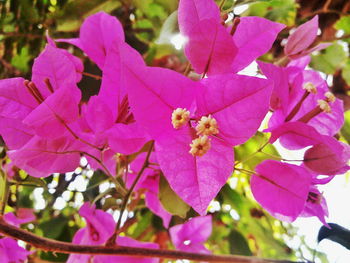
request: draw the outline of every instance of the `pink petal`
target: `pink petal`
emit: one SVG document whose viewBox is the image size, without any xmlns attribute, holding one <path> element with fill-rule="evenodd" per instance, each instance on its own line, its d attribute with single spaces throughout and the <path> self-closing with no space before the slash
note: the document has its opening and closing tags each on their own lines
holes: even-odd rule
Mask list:
<svg viewBox="0 0 350 263">
<path fill-rule="evenodd" d="M 18 227 L 22 224 L 25 224 L 35 220 L 36 218 L 34 214 L 33 213 L 33 209 L 25 208 L 21 208 L 17 209 L 17 214 L 16 216 L 13 212 L 7 213 L 3 217 L 6 222 L 14 225 Z"/>
<path fill-rule="evenodd" d="M 35 136 L 25 145 L 19 150 L 9 151 L 8 155 L 15 165 L 23 169 L 32 176 L 37 177 L 46 177 L 53 173 L 62 173 L 74 171 L 79 164 L 80 157 L 80 153 L 71 152 L 72 140 L 65 137 L 58 138 L 54 140 L 45 140 L 36 136 Z"/>
<path fill-rule="evenodd" d="M 34 135 L 34 130 L 28 126 L 22 123 L 22 121 L 17 119 L 11 119 L 0 117 L 0 133 L 5 142 L 7 147 L 11 150 L 15 150 L 20 148 L 26 144 Z"/>
<path fill-rule="evenodd" d="M 336 151 L 338 147 L 337 148 L 333 147 L 331 148 L 329 144 L 321 143 L 315 145 L 311 148 L 306 151 L 304 157 L 304 163 L 306 167 L 319 174 L 323 174 L 330 175 L 344 173 L 349 170 L 349 166 L 347 164 L 350 158 L 350 148 L 349 146 L 338 141 L 330 137 L 331 140 L 333 140 L 332 144 L 338 144 L 342 147 L 340 151 Z"/>
<path fill-rule="evenodd" d="M 104 65 L 107 52 L 111 45 L 115 42 L 124 42 L 124 35 L 123 28 L 121 24 L 115 17 L 103 12 L 99 12 L 95 14 L 90 16 L 85 20 L 80 29 L 80 35 L 79 39 L 60 39 L 56 41 L 60 41 L 70 43 L 77 46 L 81 49 L 102 69 Z"/>
<path fill-rule="evenodd" d="M 117 123 L 110 129 L 105 133 L 108 138 L 109 144 L 112 150 L 118 153 L 127 154 L 131 154 L 136 152 L 140 150 L 145 143 L 150 140 L 146 135 L 143 128 L 138 125 L 137 123 L 133 123 L 128 125 Z"/>
<path fill-rule="evenodd" d="M 171 187 L 183 200 L 194 208 L 199 214 L 204 215 L 209 204 L 224 185 L 231 174 L 233 169 L 233 152 L 232 148 L 218 139 L 212 137 L 211 144 L 211 148 L 203 157 L 194 157 L 189 153 L 192 137 L 187 129 L 183 129 L 163 136 L 156 141 L 156 148 L 157 158 L 161 168 Z"/>
<path fill-rule="evenodd" d="M 326 201 L 322 194 L 315 186 L 311 186 L 310 191 L 311 192 L 319 196 L 320 196 L 321 200 L 316 202 L 313 202 L 310 200 L 307 201 L 303 211 L 302 212 L 300 216 L 304 217 L 317 216 L 322 223 L 326 226 L 328 227 L 330 226 L 326 223 L 325 216 L 329 217 L 328 216 L 328 209 Z"/>
<path fill-rule="evenodd" d="M 193 31 L 193 27 L 196 27 L 202 20 L 211 19 L 215 24 L 219 24 L 221 21 L 220 11 L 218 7 L 213 0 L 180 0 L 178 10 L 178 17 L 180 32 L 184 35 L 190 35 Z"/>
<path fill-rule="evenodd" d="M 264 79 L 239 75 L 228 74 L 209 77 L 201 81 L 205 88 L 198 89 L 197 104 L 197 116 L 201 116 L 211 114 L 217 120 L 219 132 L 217 136 L 223 139 L 233 145 L 237 145 L 243 143 L 255 134 L 267 112 L 269 108 L 269 100 L 272 87 L 271 82 Z"/>
<path fill-rule="evenodd" d="M 331 107 L 331 113 L 321 113 L 310 120 L 308 124 L 314 127 L 319 132 L 324 135 L 332 136 L 339 131 L 342 126 L 344 122 L 344 114 L 343 103 L 340 99 L 336 99 L 336 101 L 332 103 L 329 103 Z M 303 83 L 311 82 L 316 86 L 317 90 L 317 94 L 310 94 L 306 100 L 305 100 L 300 109 L 293 119 L 293 120 L 297 120 L 309 112 L 317 106 L 317 101 L 325 98 L 324 94 L 329 91 L 326 81 L 322 78 L 318 72 L 310 70 L 306 70 L 308 71 L 303 71 L 303 75 L 304 79 Z M 296 98 L 294 102 L 295 103 L 300 98 Z"/>
<path fill-rule="evenodd" d="M 144 126 L 145 130 L 154 138 L 159 136 L 164 133 L 174 130 L 171 121 L 171 116 L 173 111 L 178 108 L 185 108 L 191 110 L 195 95 L 195 91 L 199 84 L 191 80 L 176 72 L 162 68 L 154 68 L 135 65 L 135 67 L 127 65 L 125 74 L 130 105 L 135 118 L 140 125 Z"/>
<path fill-rule="evenodd" d="M 237 52 L 237 49 L 231 36 L 224 26 L 212 19 L 206 19 L 192 27 L 191 31 L 188 32 L 188 36 L 189 40 L 185 47 L 185 53 L 195 71 L 200 74 L 204 72 L 210 75 L 233 72 L 230 66 L 233 62 Z"/>
<path fill-rule="evenodd" d="M 58 90 L 53 94 L 51 95 L 42 103 L 27 116 L 23 121 L 23 123 L 34 129 L 37 135 L 41 136 L 41 137 L 53 139 L 62 136 L 67 130 L 66 125 L 73 122 L 78 119 L 79 111 L 78 104 L 80 100 L 80 91 L 77 87 L 73 86 L 74 87 L 65 87 Z"/>
<path fill-rule="evenodd" d="M 183 224 L 174 226 L 169 229 L 171 239 L 175 247 L 180 250 L 184 251 L 202 253 L 206 253 L 210 252 L 202 244 L 208 239 L 211 234 L 212 230 L 212 215 L 197 217 L 191 219 L 187 222 Z"/>
<path fill-rule="evenodd" d="M 95 209 L 95 205 L 91 205 L 91 207 L 89 203 L 84 203 L 82 207 L 80 208 L 79 213 L 82 217 L 84 217 L 87 222 L 87 230 L 86 235 L 84 242 L 79 244 L 99 245 L 105 243 L 113 234 L 115 230 L 116 224 L 114 220 L 112 215 L 99 209 Z"/>
<path fill-rule="evenodd" d="M 295 59 L 289 62 L 287 66 L 290 67 L 297 67 L 301 69 L 305 69 L 306 66 L 310 63 L 311 59 L 312 58 L 308 55 L 305 55 L 297 59 Z"/>
<path fill-rule="evenodd" d="M 233 36 L 234 42 L 238 49 L 238 51 L 232 66 L 233 70 L 230 72 L 237 72 L 241 70 L 247 66 L 256 59 L 264 54 L 269 51 L 275 41 L 278 34 L 285 26 L 285 25 L 279 23 L 273 22 L 264 18 L 258 17 L 242 17 Z M 231 30 L 229 27 L 229 31 Z"/>
<path fill-rule="evenodd" d="M 274 82 L 274 86 L 272 94 L 270 101 L 270 105 L 273 110 L 279 109 L 285 114 L 287 114 L 289 99 L 289 91 L 288 72 L 283 67 L 279 67 L 269 63 L 265 63 L 258 60 L 258 64 L 263 73 L 266 77 Z"/>
<path fill-rule="evenodd" d="M 32 70 L 32 80 L 36 85 L 40 92 L 44 99 L 45 98 L 52 94 L 52 93 L 45 83 L 44 80 L 48 78 L 54 91 L 62 87 L 70 86 L 75 85 L 77 79 L 76 76 L 76 70 L 75 66 L 71 60 L 66 56 L 66 52 L 61 49 L 56 48 L 48 44 L 45 48 L 43 52 L 35 59 Z"/>
<path fill-rule="evenodd" d="M 288 37 L 287 42 L 287 43 L 284 50 L 286 55 L 288 56 L 297 54 L 308 48 L 313 42 L 315 39 L 317 35 L 318 25 L 318 16 L 315 16 L 314 18 L 307 22 L 301 25 Z"/>
<path fill-rule="evenodd" d="M 299 216 L 303 209 L 307 198 L 311 182 L 312 174 L 302 167 L 298 166 L 271 160 L 266 160 L 257 166 L 256 169 L 257 174 L 251 177 L 251 188 L 255 199 L 271 214 L 280 220 L 293 221 Z"/>
<path fill-rule="evenodd" d="M 4 238 L 0 239 L 0 257 L 2 262 L 5 263 L 17 263 L 24 262 L 28 259 L 27 258 L 31 253 L 18 245 L 17 241 L 10 238 Z"/>
</svg>

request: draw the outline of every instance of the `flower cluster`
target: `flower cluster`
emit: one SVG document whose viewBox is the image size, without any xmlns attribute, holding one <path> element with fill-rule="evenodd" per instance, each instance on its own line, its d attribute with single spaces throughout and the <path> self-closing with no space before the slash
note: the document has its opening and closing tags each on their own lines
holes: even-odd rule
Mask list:
<svg viewBox="0 0 350 263">
<path fill-rule="evenodd" d="M 344 122 L 342 102 L 331 94 L 326 83 L 317 72 L 305 68 L 309 62 L 309 52 L 326 47 L 324 44 L 311 49 L 318 27 L 317 16 L 297 29 L 287 40 L 285 54 L 291 62 L 284 67 L 258 62 L 264 78 L 241 75 L 237 73 L 269 50 L 284 25 L 258 17 L 243 17 L 230 24 L 222 21 L 219 9 L 213 0 L 180 0 L 178 14 L 180 32 L 187 38 L 185 53 L 195 72 L 204 76 L 195 81 L 177 72 L 164 68 L 147 66 L 140 54 L 125 42 L 122 26 L 116 18 L 101 12 L 87 18 L 81 27 L 79 38 L 53 40 L 47 37 L 48 42 L 44 50 L 34 62 L 32 79 L 15 78 L 0 80 L 0 133 L 6 143 L 11 163 L 35 177 L 46 177 L 53 173 L 64 173 L 76 169 L 83 154 L 94 169 L 101 169 L 115 178 L 120 155 L 129 155 L 140 151 L 147 142 L 154 141 L 154 149 L 147 158 L 144 152 L 134 158 L 127 171 L 126 187 L 144 188 L 146 205 L 163 220 L 163 225 L 168 228 L 172 215 L 162 207 L 158 197 L 160 174 L 164 175 L 172 189 L 201 216 L 183 225 L 170 228 L 170 236 L 178 250 L 208 252 L 203 243 L 211 233 L 211 216 L 205 216 L 209 204 L 216 196 L 234 170 L 234 147 L 245 142 L 255 134 L 269 111 L 273 111 L 267 131 L 271 133 L 271 144 L 278 139 L 285 148 L 292 150 L 307 148 L 301 166 L 279 161 L 268 160 L 258 165 L 251 179 L 251 189 L 256 200 L 275 217 L 284 220 L 293 220 L 300 216 L 317 216 L 325 225 L 326 203 L 317 186 L 348 170 L 349 147 L 333 138 Z M 86 221 L 87 225 L 76 233 L 73 242 L 88 245 L 103 245 L 113 234 L 117 223 L 110 214 L 85 203 L 78 212 Z M 56 47 L 56 42 L 66 42 L 79 48 L 102 70 L 102 81 L 98 95 L 92 96 L 87 103 L 81 103 L 81 92 L 77 86 L 84 71 L 81 61 L 66 50 Z M 142 260 L 107 256 L 71 255 L 68 262 L 140 262 Z M 117 237 L 117 245 L 157 248 L 156 243 L 141 243 L 127 237 Z M 137 184 L 132 186 L 139 171 L 144 172 Z M 154 259 L 145 259 L 141 262 L 159 262 Z M 145 162 L 152 165 L 142 167 Z"/>
</svg>

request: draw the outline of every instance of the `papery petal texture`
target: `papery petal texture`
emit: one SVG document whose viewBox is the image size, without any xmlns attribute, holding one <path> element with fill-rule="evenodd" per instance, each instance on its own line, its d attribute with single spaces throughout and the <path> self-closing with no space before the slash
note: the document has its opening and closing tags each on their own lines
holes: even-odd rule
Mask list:
<svg viewBox="0 0 350 263">
<path fill-rule="evenodd" d="M 251 16 L 253 17 L 242 17 L 233 36 L 233 40 L 235 44 L 238 49 L 237 54 L 234 59 L 233 65 L 231 67 L 231 72 L 237 72 L 241 70 L 247 66 L 256 59 L 264 54 L 269 51 L 275 41 L 278 34 L 285 26 L 285 25 L 271 21 L 265 18 L 257 17 Z M 231 29 L 229 27 L 229 32 Z"/>
<path fill-rule="evenodd" d="M 317 35 L 318 25 L 318 16 L 315 16 L 314 18 L 298 27 L 288 38 L 284 50 L 286 55 L 290 56 L 298 53 L 304 50 L 310 46 L 313 42 L 315 39 Z"/>
<path fill-rule="evenodd" d="M 203 244 L 209 237 L 212 231 L 212 219 L 211 214 L 207 216 L 197 217 L 191 219 L 187 222 L 183 224 L 174 226 L 169 229 L 171 239 L 175 247 L 179 250 L 190 252 L 205 253 L 210 253 L 210 251 L 205 248 Z"/>
<path fill-rule="evenodd" d="M 174 132 L 169 136 L 164 136 L 156 141 L 155 147 L 159 164 L 172 189 L 187 203 L 193 207 L 199 214 L 204 215 L 209 204 L 226 182 L 233 170 L 233 151 L 231 146 L 224 142 L 216 138 L 212 138 L 211 143 L 211 148 L 204 156 L 198 157 L 193 157 L 189 152 L 192 138 L 189 132 L 185 129 Z"/>
<path fill-rule="evenodd" d="M 210 77 L 201 81 L 204 87 L 197 90 L 197 116 L 211 115 L 218 121 L 219 132 L 217 136 L 228 142 L 233 146 L 243 143 L 255 134 L 267 112 L 269 108 L 269 100 L 271 95 L 272 83 L 264 79 L 239 75 L 234 75 L 229 74 Z"/>
<path fill-rule="evenodd" d="M 80 48 L 102 69 L 104 65 L 107 52 L 111 45 L 115 42 L 124 42 L 124 33 L 123 28 L 120 22 L 114 17 L 106 13 L 102 12 L 99 12 L 95 14 L 90 16 L 85 20 L 80 29 L 80 35 L 78 39 L 60 39 L 56 41 L 58 41 L 70 43 Z"/>
<path fill-rule="evenodd" d="M 255 199 L 271 214 L 280 220 L 293 221 L 299 216 L 303 209 L 308 196 L 309 189 L 311 184 L 312 174 L 302 167 L 295 165 L 284 163 L 276 161 L 268 160 L 263 162 L 256 167 L 256 174 L 251 177 L 251 188 Z"/>
</svg>

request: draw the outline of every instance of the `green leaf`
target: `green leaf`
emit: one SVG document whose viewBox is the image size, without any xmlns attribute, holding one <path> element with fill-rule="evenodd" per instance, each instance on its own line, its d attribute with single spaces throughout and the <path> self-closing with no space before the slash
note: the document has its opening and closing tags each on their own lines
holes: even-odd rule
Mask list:
<svg viewBox="0 0 350 263">
<path fill-rule="evenodd" d="M 24 185 L 37 187 L 41 187 L 45 189 L 46 191 L 48 188 L 46 183 L 43 179 L 34 177 L 27 175 L 24 179 L 20 180 L 22 179 L 17 180 L 14 178 L 12 178 L 10 182 L 13 183 L 20 185 Z"/>
<path fill-rule="evenodd" d="M 44 235 L 46 238 L 57 239 L 61 234 L 65 227 L 68 223 L 68 218 L 65 217 L 61 215 L 58 216 L 48 221 L 41 223 L 38 227 L 42 230 Z"/>
<path fill-rule="evenodd" d="M 345 112 L 345 121 L 343 126 L 341 130 L 341 133 L 342 135 L 349 144 L 350 142 L 350 111 L 346 111 L 348 112 Z"/>
<path fill-rule="evenodd" d="M 7 185 L 5 173 L 0 169 L 0 211 L 3 211 L 4 207 L 5 209 L 7 198 Z"/>
<path fill-rule="evenodd" d="M 248 9 L 243 15 L 246 16 L 258 16 L 265 17 L 271 20 L 282 23 L 286 24 L 288 26 L 293 26 L 295 23 L 296 13 L 297 9 L 297 5 L 294 0 L 270 0 L 272 1 L 257 2 L 250 5 Z"/>
<path fill-rule="evenodd" d="M 342 76 L 345 81 L 346 81 L 347 85 L 350 85 L 350 59 L 348 59 L 343 69 L 342 70 Z"/>
<path fill-rule="evenodd" d="M 248 256 L 252 256 L 252 253 L 249 247 L 248 243 L 246 239 L 239 231 L 235 230 L 231 230 L 231 231 L 228 237 L 230 245 L 230 253 L 233 254 L 243 255 Z"/>
<path fill-rule="evenodd" d="M 159 189 L 159 194 L 158 196 L 162 205 L 164 208 L 166 210 L 173 215 L 176 215 L 182 218 L 186 218 L 187 213 L 190 209 L 190 206 L 185 203 L 171 188 L 164 176 L 160 176 Z"/>
<path fill-rule="evenodd" d="M 335 28 L 339 30 L 343 30 L 345 34 L 349 34 L 350 32 L 350 15 L 346 16 L 344 16 L 339 19 L 334 26 Z"/>
<path fill-rule="evenodd" d="M 31 58 L 30 54 L 29 56 L 29 51 L 27 47 L 23 47 L 20 52 L 21 53 L 17 54 L 12 58 L 11 63 L 12 65 L 18 69 L 23 72 L 27 72 L 29 69 L 28 63 Z"/>
<path fill-rule="evenodd" d="M 347 58 L 347 55 L 342 45 L 335 43 L 324 50 L 320 52 L 320 54 L 312 56 L 312 60 L 310 65 L 315 69 L 323 72 L 327 74 L 334 74 L 336 70 L 337 70 L 343 67 L 346 62 Z"/>
<path fill-rule="evenodd" d="M 254 136 L 245 143 L 235 148 L 235 157 L 236 161 L 241 162 L 244 166 L 249 167 L 250 170 L 254 170 L 255 166 L 267 159 L 271 159 L 272 156 L 281 157 L 277 151 L 273 145 L 269 144 L 263 148 L 262 152 L 257 152 L 262 145 L 268 141 L 268 137 L 265 133 L 257 132 Z"/>
</svg>

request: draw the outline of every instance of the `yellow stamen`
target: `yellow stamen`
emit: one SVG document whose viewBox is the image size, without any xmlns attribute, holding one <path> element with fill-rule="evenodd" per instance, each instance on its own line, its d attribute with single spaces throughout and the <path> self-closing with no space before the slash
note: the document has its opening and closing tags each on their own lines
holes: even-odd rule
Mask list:
<svg viewBox="0 0 350 263">
<path fill-rule="evenodd" d="M 197 135 L 214 135 L 219 133 L 217 121 L 210 115 L 208 117 L 204 116 L 201 118 L 197 126 L 196 125 Z"/>
<path fill-rule="evenodd" d="M 190 144 L 191 148 L 189 152 L 190 153 L 194 156 L 198 156 L 200 157 L 207 153 L 208 151 L 211 147 L 211 143 L 209 138 L 207 137 L 209 136 L 201 136 L 197 138 L 191 141 L 193 142 Z"/>
<path fill-rule="evenodd" d="M 177 109 L 173 111 L 172 116 L 172 124 L 175 129 L 178 129 L 184 125 L 189 121 L 190 117 L 190 112 L 184 108 L 177 108 Z"/>
</svg>

